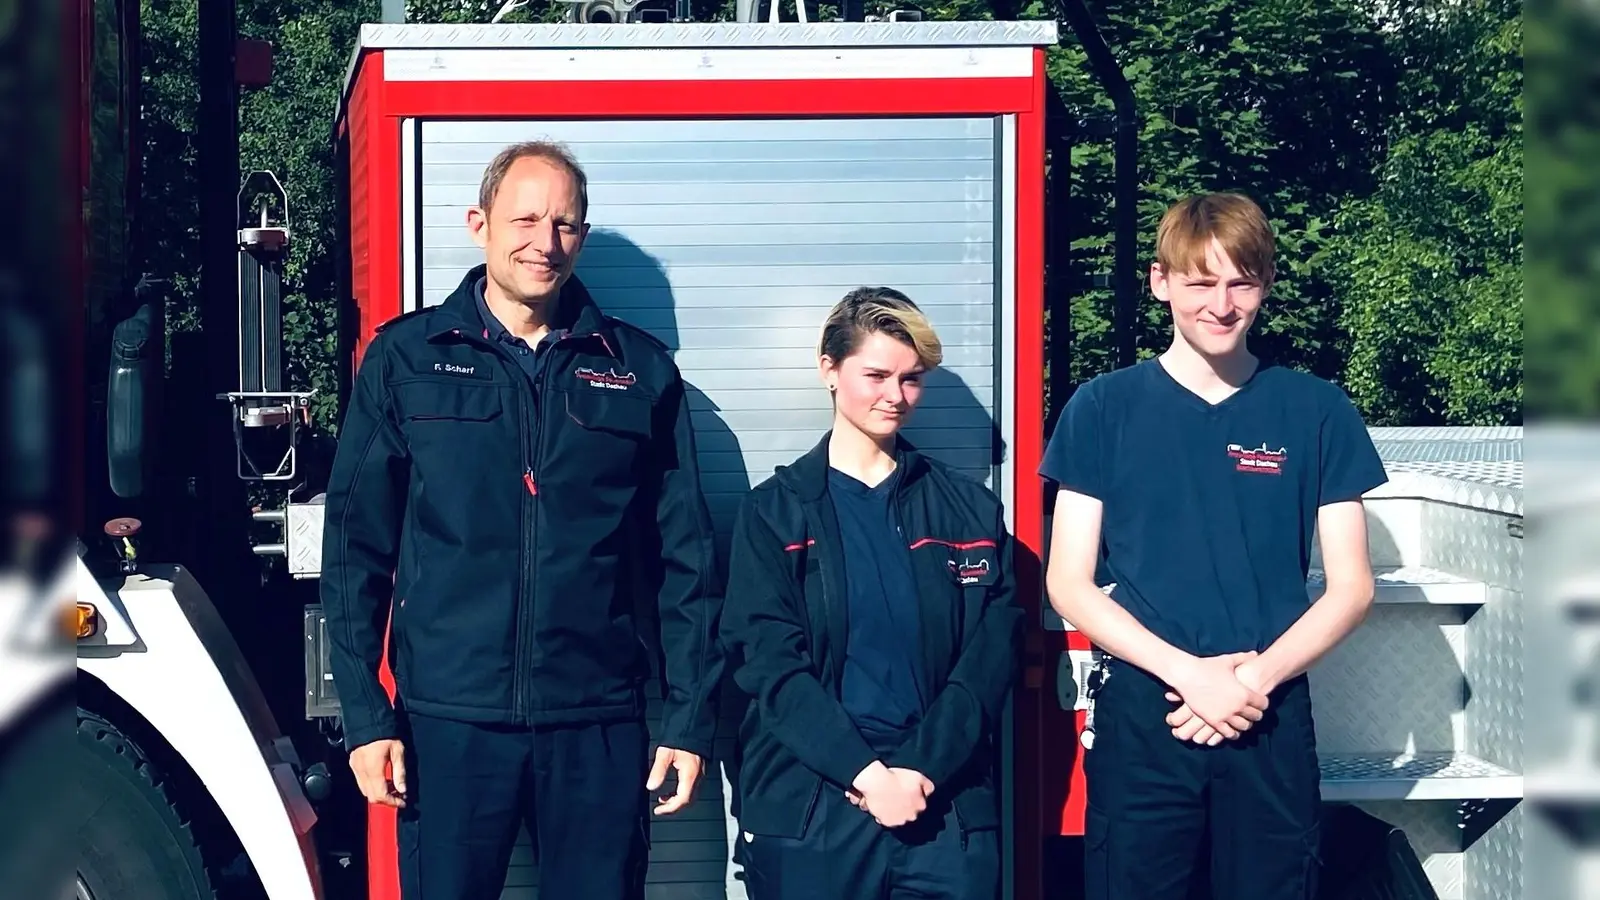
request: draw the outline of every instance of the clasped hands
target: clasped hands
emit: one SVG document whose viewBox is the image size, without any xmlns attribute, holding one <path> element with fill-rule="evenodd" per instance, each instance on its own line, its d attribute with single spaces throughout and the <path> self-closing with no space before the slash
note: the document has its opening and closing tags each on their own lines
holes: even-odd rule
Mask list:
<svg viewBox="0 0 1600 900">
<path fill-rule="evenodd" d="M 926 799 L 934 790 L 934 784 L 922 774 L 911 769 L 886 767 L 881 761 L 875 761 L 860 773 L 846 792 L 846 796 L 853 805 L 873 816 L 878 823 L 887 828 L 896 828 L 914 821 L 927 807 Z"/>
<path fill-rule="evenodd" d="M 1236 739 L 1262 719 L 1268 707 L 1268 695 L 1273 688 L 1256 664 L 1258 653 L 1252 651 L 1189 660 L 1173 677 L 1166 699 L 1181 705 L 1165 717 L 1175 738 L 1207 746 L 1216 746 L 1226 739 Z"/>
</svg>

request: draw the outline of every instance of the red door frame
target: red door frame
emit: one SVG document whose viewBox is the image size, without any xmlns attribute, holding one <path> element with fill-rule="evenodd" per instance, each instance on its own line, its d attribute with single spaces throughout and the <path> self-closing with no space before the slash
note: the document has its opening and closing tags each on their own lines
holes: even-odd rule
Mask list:
<svg viewBox="0 0 1600 900">
<path fill-rule="evenodd" d="M 1059 735 L 1073 726 L 1056 710 L 1047 654 L 1062 649 L 1059 640 L 1041 630 L 1043 522 L 1043 489 L 1035 474 L 1043 450 L 1045 201 L 1045 52 L 1035 47 L 1031 76 L 1000 78 L 624 82 L 447 81 L 385 82 L 382 50 L 362 53 L 339 126 L 350 145 L 350 220 L 351 286 L 357 312 L 355 364 L 380 324 L 401 313 L 400 123 L 403 119 L 781 117 L 953 115 L 1016 115 L 1014 433 L 1008 437 L 1015 474 L 1015 497 L 1005 498 L 1013 511 L 1018 550 L 1019 589 L 1030 623 L 1024 681 L 1015 704 L 1014 858 L 1015 900 L 1041 900 L 1044 837 L 1081 830 L 1070 824 L 1066 786 L 1076 765 L 1043 747 L 1059 747 Z M 394 809 L 374 805 L 368 818 L 368 900 L 399 900 Z M 381 676 L 390 692 L 394 689 L 385 663 Z"/>
</svg>

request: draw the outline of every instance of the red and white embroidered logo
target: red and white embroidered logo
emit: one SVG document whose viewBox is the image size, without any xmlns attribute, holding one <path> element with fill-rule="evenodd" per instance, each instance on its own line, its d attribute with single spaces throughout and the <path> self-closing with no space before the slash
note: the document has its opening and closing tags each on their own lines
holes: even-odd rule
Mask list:
<svg viewBox="0 0 1600 900">
<path fill-rule="evenodd" d="M 575 374 L 578 378 L 587 382 L 593 387 L 616 390 L 627 390 L 637 382 L 636 374 L 630 372 L 619 375 L 612 368 L 605 372 L 599 372 L 586 367 L 576 369 Z"/>
<path fill-rule="evenodd" d="M 988 559 L 980 559 L 976 562 L 964 558 L 959 564 L 953 559 L 949 561 L 949 565 L 956 575 L 960 584 L 972 584 L 976 583 L 991 570 Z"/>
<path fill-rule="evenodd" d="M 1270 449 L 1264 441 L 1260 447 L 1246 450 L 1241 444 L 1228 444 L 1228 455 L 1236 461 L 1236 471 L 1260 474 L 1281 475 L 1287 456 L 1287 448 Z"/>
</svg>

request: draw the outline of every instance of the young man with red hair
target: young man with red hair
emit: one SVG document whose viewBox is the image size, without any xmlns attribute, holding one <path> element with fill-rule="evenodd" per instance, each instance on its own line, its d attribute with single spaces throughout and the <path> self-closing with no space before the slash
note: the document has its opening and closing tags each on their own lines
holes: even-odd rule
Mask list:
<svg viewBox="0 0 1600 900">
<path fill-rule="evenodd" d="M 1155 296 L 1172 309 L 1172 344 L 1160 356 L 1092 379 L 1073 394 L 1049 443 L 1040 472 L 1059 486 L 1046 584 L 1053 608 L 1112 658 L 1095 695 L 1096 741 L 1087 756 L 1086 897 L 1183 900 L 1208 833 L 1212 895 L 1220 899 L 1303 900 L 1316 894 L 1320 780 L 1306 671 L 1360 624 L 1374 597 L 1362 496 L 1387 478 L 1361 416 L 1341 389 L 1319 378 L 1261 361 L 1247 348 L 1247 334 L 1273 282 L 1274 235 L 1259 205 L 1237 194 L 1205 194 L 1174 204 L 1160 223 L 1150 285 Z M 1326 592 L 1310 604 L 1305 584 L 1315 531 L 1326 571 Z"/>
</svg>

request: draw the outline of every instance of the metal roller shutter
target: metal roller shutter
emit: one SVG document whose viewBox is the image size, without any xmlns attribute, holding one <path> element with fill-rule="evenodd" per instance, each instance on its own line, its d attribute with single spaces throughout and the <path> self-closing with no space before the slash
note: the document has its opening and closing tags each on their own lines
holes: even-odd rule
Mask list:
<svg viewBox="0 0 1600 900">
<path fill-rule="evenodd" d="M 899 287 L 925 309 L 945 344 L 945 367 L 932 377 L 908 437 L 933 454 L 992 484 L 999 441 L 995 415 L 1000 267 L 998 124 L 994 118 L 897 118 L 651 121 L 572 121 L 422 122 L 415 132 L 420 211 L 415 223 L 417 299 L 438 304 L 482 256 L 465 229 L 465 211 L 475 200 L 482 169 L 501 147 L 519 140 L 547 137 L 569 146 L 589 173 L 592 230 L 577 270 L 604 310 L 649 330 L 670 345 L 689 385 L 706 492 L 723 550 L 733 514 L 748 488 L 813 445 L 831 424 L 831 406 L 816 373 L 815 348 L 825 311 L 848 291 L 863 284 Z M 729 852 L 738 831 L 727 809 L 728 780 L 711 780 L 692 809 L 653 826 L 651 898 L 745 897 Z M 519 846 L 506 896 L 533 897 L 536 877 L 529 847 Z M 722 756 L 734 731 L 731 711 L 724 721 Z"/>
</svg>

